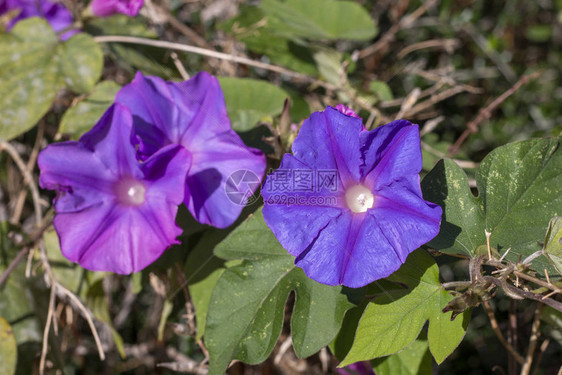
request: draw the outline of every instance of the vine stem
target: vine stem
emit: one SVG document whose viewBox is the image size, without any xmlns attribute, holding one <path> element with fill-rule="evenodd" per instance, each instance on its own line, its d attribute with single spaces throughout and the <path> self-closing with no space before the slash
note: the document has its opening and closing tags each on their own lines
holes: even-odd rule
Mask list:
<svg viewBox="0 0 562 375">
<path fill-rule="evenodd" d="M 529 375 L 533 359 L 533 356 L 537 345 L 539 334 L 540 319 L 543 306 L 544 305 L 538 302 L 535 312 L 534 319 L 532 325 L 532 332 L 529 345 L 526 356 L 525 361 L 522 367 L 521 375 Z"/>
<path fill-rule="evenodd" d="M 515 359 L 522 366 L 525 362 L 524 358 L 507 342 L 500 330 L 492 308 L 488 301 L 484 301 L 483 304 L 490 320 L 491 326 L 498 339 L 502 344 Z"/>
<path fill-rule="evenodd" d="M 1 139 L 0 140 L 0 151 L 6 151 L 10 156 L 15 163 L 23 177 L 25 182 L 28 186 L 31 193 L 34 207 L 37 228 L 41 226 L 41 215 L 40 198 L 39 191 L 33 177 L 28 169 L 26 164 L 21 157 L 15 148 L 9 143 Z"/>
<path fill-rule="evenodd" d="M 136 37 L 112 35 L 107 36 L 98 36 L 93 39 L 99 43 L 107 43 L 111 42 L 120 43 L 137 44 L 186 52 L 237 63 L 275 72 L 288 76 L 294 79 L 301 80 L 324 87 L 329 90 L 338 90 L 339 87 L 323 81 L 315 79 L 307 75 L 278 66 L 242 57 L 216 51 L 205 48 L 178 43 Z"/>
</svg>

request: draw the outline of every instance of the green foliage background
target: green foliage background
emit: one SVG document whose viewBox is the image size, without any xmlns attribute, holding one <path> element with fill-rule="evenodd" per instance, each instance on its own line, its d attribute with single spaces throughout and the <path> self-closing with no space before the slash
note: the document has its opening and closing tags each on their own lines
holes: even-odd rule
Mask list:
<svg viewBox="0 0 562 375">
<path fill-rule="evenodd" d="M 108 358 L 100 362 L 91 331 L 79 308 L 64 295 L 56 295 L 58 335 L 49 334 L 48 371 L 87 374 L 110 373 L 138 374 L 171 373 L 177 364 L 210 362 L 200 368 L 212 374 L 223 374 L 233 359 L 241 360 L 227 370 L 231 374 L 274 373 L 335 373 L 337 365 L 370 359 L 377 374 L 430 374 L 436 367 L 440 373 L 492 374 L 496 365 L 511 373 L 517 368 L 495 336 L 480 302 L 463 307 L 455 320 L 442 309 L 460 302 L 459 293 L 450 293 L 443 283 L 470 279 L 468 259 L 486 255 L 487 231 L 493 253 L 514 264 L 544 248 L 547 253 L 536 258 L 525 272 L 560 287 L 561 263 L 562 153 L 559 139 L 562 129 L 562 0 L 486 2 L 482 0 L 402 1 L 270 0 L 248 1 L 213 12 L 211 2 L 158 1 L 135 19 L 123 16 L 85 20 L 84 32 L 62 43 L 44 20 L 30 19 L 19 23 L 11 33 L 0 32 L 0 141 L 9 142 L 33 169 L 37 150 L 58 140 L 75 139 L 88 130 L 109 106 L 119 88 L 129 82 L 137 70 L 174 80 L 182 79 L 178 63 L 191 75 L 204 69 L 219 77 L 233 127 L 247 144 L 265 151 L 271 168 L 276 168 L 306 116 L 329 105 L 344 103 L 358 112 L 370 129 L 399 117 L 421 124 L 424 165 L 422 185 L 425 199 L 443 205 L 445 213 L 441 234 L 424 248 L 413 252 L 404 266 L 390 277 L 358 290 L 320 285 L 308 279 L 267 228 L 258 204 L 246 208 L 237 223 L 224 231 L 198 225 L 186 210 L 180 210 L 177 221 L 184 229 L 180 244 L 166 251 L 165 255 L 143 272 L 128 277 L 87 271 L 61 257 L 56 234 L 49 228 L 44 234 L 44 252 L 33 251 L 27 262 L 20 263 L 0 287 L 0 373 L 37 374 L 50 294 L 40 254 L 45 254 L 60 285 L 82 301 L 95 321 Z M 34 236 L 35 211 L 25 183 L 8 154 L 0 152 L 0 276 Z M 495 294 L 486 290 L 504 335 L 514 315 L 518 323 L 516 350 L 524 354 L 530 339 L 536 301 L 511 299 L 497 286 Z M 98 43 L 95 36 L 123 35 L 188 44 L 276 66 L 277 71 L 181 51 L 172 57 L 171 51 L 140 44 Z M 556 373 L 562 357 L 562 313 L 546 305 L 540 315 L 540 340 L 550 340 L 536 373 Z M 538 78 L 527 81 L 472 131 L 455 155 L 449 150 L 482 109 L 511 88 L 523 76 L 539 71 Z M 73 12 L 78 15 L 86 4 L 75 2 Z M 48 203 L 54 195 L 41 191 L 41 199 Z M 43 219 L 48 220 L 53 212 L 43 208 Z M 164 10 L 165 17 L 156 17 L 156 9 Z M 547 294 L 535 284 L 532 291 Z"/>
</svg>

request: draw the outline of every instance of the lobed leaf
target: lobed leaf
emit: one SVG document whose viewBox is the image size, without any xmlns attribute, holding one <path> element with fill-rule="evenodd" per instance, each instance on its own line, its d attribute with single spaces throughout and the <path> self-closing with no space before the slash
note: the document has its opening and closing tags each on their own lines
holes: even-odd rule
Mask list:
<svg viewBox="0 0 562 375">
<path fill-rule="evenodd" d="M 407 289 L 396 291 L 389 291 L 376 298 L 367 305 L 359 322 L 353 343 L 350 350 L 340 365 L 345 366 L 352 363 L 393 354 L 400 351 L 412 343 L 419 334 L 425 322 L 429 320 L 428 337 L 429 348 L 437 363 L 441 363 L 459 344 L 464 336 L 469 318 L 468 311 L 457 317 L 454 321 L 450 320 L 451 314 L 441 311 L 453 297 L 439 284 L 439 275 L 438 268 L 432 257 L 422 250 L 417 250 L 409 255 L 404 265 L 387 279 L 406 285 Z"/>
<path fill-rule="evenodd" d="M 384 358 L 377 359 L 372 361 L 373 368 L 377 375 L 432 375 L 432 363 L 427 340 L 416 340 L 405 349 L 402 351 Z"/>
<path fill-rule="evenodd" d="M 339 329 L 345 312 L 353 305 L 342 292 L 342 287 L 332 287 L 320 284 L 306 277 L 303 271 L 294 265 L 294 258 L 283 249 L 265 223 L 260 209 L 250 219 L 232 232 L 215 250 L 216 255 L 225 259 L 244 259 L 241 264 L 228 268 L 222 273 L 212 294 L 207 317 L 205 340 L 210 355 L 209 374 L 223 374 L 232 359 L 254 364 L 264 361 L 271 352 L 279 336 L 282 327 L 286 300 L 291 292 L 295 292 L 295 305 L 291 321 L 293 344 L 296 354 L 302 358 L 310 356 L 332 341 Z"/>
<path fill-rule="evenodd" d="M 189 254 L 186 263 L 185 272 L 189 282 L 188 286 L 191 299 L 195 308 L 197 331 L 196 340 L 200 340 L 204 335 L 208 310 L 211 299 L 212 292 L 224 270 L 224 261 L 216 257 L 212 252 L 213 247 L 216 245 L 217 237 L 221 237 L 221 231 L 215 230 L 210 230 L 205 233 L 201 239 Z"/>
</svg>

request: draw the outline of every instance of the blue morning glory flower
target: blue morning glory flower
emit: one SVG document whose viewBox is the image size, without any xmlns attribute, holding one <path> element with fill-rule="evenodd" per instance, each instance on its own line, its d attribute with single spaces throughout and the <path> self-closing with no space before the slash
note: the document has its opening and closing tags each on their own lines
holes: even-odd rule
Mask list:
<svg viewBox="0 0 562 375">
<path fill-rule="evenodd" d="M 40 186 L 45 189 L 56 190 L 54 226 L 59 236 L 62 253 L 68 259 L 90 270 L 127 274 L 141 270 L 153 262 L 172 244 L 179 243 L 175 238 L 183 232 L 175 223 L 177 210 L 184 197 L 184 181 L 191 162 L 191 154 L 181 146 L 171 145 L 163 148 L 140 164 L 136 157 L 136 151 L 132 140 L 132 117 L 128 109 L 116 103 L 109 108 L 95 126 L 78 141 L 61 142 L 50 145 L 40 153 L 38 160 L 40 171 Z"/>
<path fill-rule="evenodd" d="M 390 275 L 404 263 L 409 253 L 434 238 L 439 233 L 442 211 L 440 207 L 424 200 L 421 193 L 419 173 L 422 167 L 422 161 L 418 126 L 404 120 L 398 120 L 369 131 L 364 128 L 362 121 L 350 112 L 328 107 L 325 111 L 312 114 L 304 123 L 292 146 L 293 155 L 285 154 L 278 170 L 268 176 L 262 190 L 264 201 L 263 213 L 265 220 L 283 247 L 296 257 L 295 263 L 312 279 L 324 284 L 360 287 Z"/>
<path fill-rule="evenodd" d="M 148 157 L 167 145 L 175 144 L 184 146 L 192 156 L 192 165 L 186 178 L 184 203 L 198 222 L 220 228 L 228 227 L 239 217 L 244 205 L 232 200 L 226 191 L 229 186 L 229 176 L 241 171 L 251 174 L 260 180 L 265 171 L 265 158 L 261 151 L 246 146 L 231 126 L 228 116 L 222 91 L 217 79 L 206 72 L 200 72 L 188 81 L 180 82 L 167 82 L 158 77 L 146 76 L 139 72 L 132 83 L 123 87 L 117 95 L 116 102 L 127 106 L 133 114 L 133 126 L 139 141 L 139 154 L 141 159 Z"/>
</svg>

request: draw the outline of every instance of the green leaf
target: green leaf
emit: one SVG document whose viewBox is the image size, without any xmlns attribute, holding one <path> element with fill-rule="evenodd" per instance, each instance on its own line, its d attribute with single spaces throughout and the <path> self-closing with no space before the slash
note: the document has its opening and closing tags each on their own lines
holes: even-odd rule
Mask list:
<svg viewBox="0 0 562 375">
<path fill-rule="evenodd" d="M 335 339 L 330 344 L 330 348 L 335 357 L 339 360 L 343 359 L 347 354 L 353 343 L 353 342 L 359 321 L 369 301 L 364 300 L 357 306 L 355 306 L 348 310 L 345 315 L 339 332 Z"/>
<path fill-rule="evenodd" d="M 544 249 L 545 254 L 557 271 L 562 275 L 562 217 L 558 216 L 550 220 L 545 240 Z"/>
<path fill-rule="evenodd" d="M 550 24 L 539 24 L 537 25 L 532 25 L 525 29 L 525 34 L 526 38 L 533 42 L 547 42 L 552 36 L 553 30 L 553 26 Z"/>
<path fill-rule="evenodd" d="M 370 298 L 388 293 L 389 291 L 403 289 L 400 285 L 384 279 L 374 282 L 362 288 L 356 289 L 346 289 L 351 301 L 357 303 L 358 305 L 348 310 L 345 315 L 338 335 L 330 345 L 331 352 L 340 360 L 345 358 L 353 343 L 358 324 L 365 309 L 370 300 L 363 298 L 370 295 Z"/>
<path fill-rule="evenodd" d="M 318 74 L 310 49 L 307 45 L 301 42 L 297 43 L 291 40 L 285 35 L 277 35 L 275 31 L 283 28 L 279 25 L 275 25 L 276 21 L 270 18 L 268 20 L 263 10 L 256 6 L 246 6 L 241 6 L 239 15 L 221 24 L 220 27 L 223 31 L 233 34 L 235 38 L 244 43 L 249 50 L 268 56 L 273 63 L 284 66 L 290 69 L 313 76 Z"/>
<path fill-rule="evenodd" d="M 306 277 L 303 271 L 294 265 L 294 258 L 283 249 L 265 223 L 260 209 L 252 217 L 232 232 L 215 250 L 215 254 L 225 259 L 243 259 L 242 263 L 227 269 L 220 277 L 212 294 L 207 317 L 205 340 L 210 356 L 209 374 L 223 374 L 232 358 L 253 364 L 263 362 L 271 352 L 280 333 L 283 323 L 285 303 L 291 291 L 295 291 L 295 305 L 291 321 L 293 345 L 297 355 L 302 358 L 312 355 L 330 342 L 337 333 L 346 310 L 353 306 L 342 292 L 342 287 L 332 287 L 320 284 Z"/>
<path fill-rule="evenodd" d="M 165 299 L 164 302 L 161 315 L 158 326 L 158 332 L 157 337 L 158 341 L 163 341 L 165 328 L 166 327 L 166 323 L 169 317 L 172 312 L 174 307 L 173 302 L 168 299 Z"/>
<path fill-rule="evenodd" d="M 424 198 L 441 206 L 444 211 L 440 234 L 427 245 L 444 252 L 463 253 L 472 256 L 478 247 L 486 244 L 485 231 L 491 233 L 490 245 L 502 254 L 511 247 L 507 259 L 516 262 L 520 256 L 524 258 L 542 248 L 538 242 L 542 241 L 549 218 L 559 215 L 562 204 L 562 195 L 559 190 L 562 185 L 562 152 L 559 146 L 559 139 L 535 139 L 506 145 L 495 149 L 484 159 L 476 173 L 476 180 L 479 194 L 476 198 L 470 190 L 465 173 L 451 160 L 440 161 L 435 167 L 423 180 L 422 187 Z M 551 272 L 555 272 L 544 256 L 533 261 L 534 268 L 539 272 L 546 268 Z"/>
<path fill-rule="evenodd" d="M 231 120 L 233 129 L 237 131 L 246 131 L 251 129 L 262 119 L 269 116 L 273 117 L 279 115 L 283 108 L 284 100 L 289 96 L 285 91 L 278 87 L 265 81 L 245 78 L 224 77 L 220 77 L 219 81 L 224 94 L 226 104 L 229 116 Z"/>
<path fill-rule="evenodd" d="M 376 94 L 379 99 L 379 100 L 388 101 L 394 99 L 393 94 L 390 88 L 385 82 L 381 81 L 372 81 L 369 85 L 369 90 L 375 94 Z"/>
<path fill-rule="evenodd" d="M 91 36 L 84 33 L 80 33 L 75 35 L 63 44 L 61 48 L 60 59 L 61 64 L 60 69 L 64 76 L 66 86 L 74 92 L 84 94 L 90 93 L 99 79 L 103 68 L 103 53 L 100 47 Z"/>
<path fill-rule="evenodd" d="M 361 5 L 348 1 L 322 0 L 288 0 L 284 1 L 274 0 L 264 0 L 261 4 L 266 15 L 277 20 L 282 28 L 282 32 L 298 37 L 316 40 L 335 40 L 342 39 L 366 41 L 376 37 L 377 31 L 375 23 L 368 13 Z"/>
<path fill-rule="evenodd" d="M 0 287 L 0 315 L 5 319 L 11 323 L 17 343 L 20 344 L 31 341 L 42 342 L 42 329 L 35 313 L 36 306 L 47 301 L 38 301 L 32 290 L 32 280 L 25 279 L 25 262 L 18 265 L 11 273 L 5 284 Z M 5 268 L 0 266 L 0 274 L 2 274 Z M 48 292 L 44 297 L 48 300 Z"/>
<path fill-rule="evenodd" d="M 15 372 L 17 360 L 17 346 L 13 331 L 9 323 L 5 319 L 0 316 L 0 373 L 8 375 L 16 373 Z"/>
<path fill-rule="evenodd" d="M 48 110 L 60 86 L 59 69 L 55 59 L 57 50 L 58 39 L 55 33 L 46 21 L 38 18 L 31 18 L 17 23 L 10 33 L 0 34 L 0 138 L 11 139 L 23 133 L 32 127 Z"/>
<path fill-rule="evenodd" d="M 384 358 L 378 359 L 372 361 L 373 369 L 377 375 L 432 375 L 432 362 L 430 353 L 428 349 L 428 342 L 425 340 L 416 340 L 403 351 Z"/>
<path fill-rule="evenodd" d="M 65 134 L 70 134 L 73 139 L 77 139 L 83 134 L 91 129 L 111 104 L 113 104 L 115 96 L 121 87 L 113 81 L 102 81 L 96 85 L 91 93 L 77 104 L 66 111 L 61 121 L 59 132 Z"/>
<path fill-rule="evenodd" d="M 148 27 L 141 17 L 131 17 L 121 14 L 117 14 L 109 17 L 100 17 L 92 19 L 86 26 L 86 30 L 95 35 L 118 35 L 133 36 L 147 38 L 157 38 L 158 35 Z"/>
<path fill-rule="evenodd" d="M 343 54 L 337 50 L 326 48 L 318 48 L 314 55 L 314 60 L 315 60 L 319 71 L 321 75 L 326 81 L 335 85 L 338 85 L 347 83 L 347 76 L 342 76 L 341 65 L 342 67 Z"/>
<path fill-rule="evenodd" d="M 359 323 L 351 349 L 340 365 L 344 366 L 356 362 L 389 355 L 400 351 L 412 343 L 417 337 L 426 321 L 429 320 L 428 337 L 430 351 L 437 362 L 441 363 L 459 344 L 464 336 L 470 315 L 465 312 L 453 321 L 449 320 L 452 314 L 441 311 L 453 297 L 445 290 L 441 286 L 439 282 L 439 270 L 432 257 L 422 250 L 417 250 L 409 255 L 405 264 L 396 272 L 390 276 L 387 280 L 405 284 L 407 289 L 399 291 L 390 291 L 374 299 L 366 308 Z"/>
<path fill-rule="evenodd" d="M 540 318 L 542 320 L 553 328 L 562 330 L 562 312 L 555 309 L 545 304 L 542 309 Z"/>
<path fill-rule="evenodd" d="M 159 48 L 137 45 L 114 43 L 104 43 L 103 48 L 107 56 L 111 58 L 120 66 L 134 75 L 137 70 L 141 70 L 146 74 L 160 76 L 164 78 L 170 78 L 174 76 L 174 71 L 163 61 L 167 61 L 172 65 L 167 51 Z M 96 18 L 87 24 L 86 31 L 94 35 L 121 35 L 155 39 L 159 35 L 149 28 L 145 21 L 140 17 L 130 17 L 120 14 L 109 17 Z"/>
<path fill-rule="evenodd" d="M 217 230 L 211 230 L 206 232 L 202 238 L 190 253 L 186 262 L 186 273 L 189 282 L 188 286 L 190 295 L 195 308 L 197 327 L 197 333 L 196 340 L 200 340 L 205 332 L 205 328 L 207 315 L 212 292 L 220 277 L 224 270 L 224 261 L 216 257 L 212 251 L 214 246 L 217 242 L 216 238 L 221 235 L 221 231 Z"/>
<path fill-rule="evenodd" d="M 56 34 L 45 20 L 37 18 L 30 18 L 17 23 L 10 33 L 0 34 L 0 138 L 11 139 L 30 129 L 49 109 L 58 91 L 67 84 L 69 88 L 78 92 L 87 92 L 101 75 L 102 61 L 101 51 L 92 38 L 84 34 L 79 34 L 63 43 L 59 41 Z"/>
</svg>

